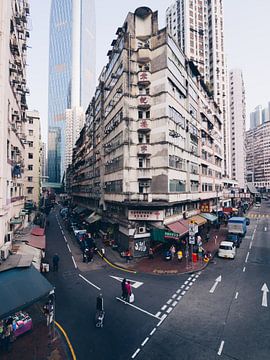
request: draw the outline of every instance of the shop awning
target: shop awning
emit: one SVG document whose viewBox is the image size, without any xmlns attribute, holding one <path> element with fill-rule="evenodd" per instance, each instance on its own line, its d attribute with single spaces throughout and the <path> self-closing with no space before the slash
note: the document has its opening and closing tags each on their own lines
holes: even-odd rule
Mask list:
<svg viewBox="0 0 270 360">
<path fill-rule="evenodd" d="M 87 218 L 84 220 L 89 224 L 95 223 L 95 222 L 99 221 L 102 217 L 100 215 L 96 214 L 92 215 L 94 214 L 92 214 Z"/>
<path fill-rule="evenodd" d="M 35 227 L 32 229 L 31 234 L 37 236 L 43 236 L 45 233 L 45 229 L 38 226 L 36 227 Z"/>
<path fill-rule="evenodd" d="M 250 193 L 253 194 L 258 194 L 259 193 L 255 186 L 251 183 L 247 183 L 247 187 Z"/>
<path fill-rule="evenodd" d="M 33 235 L 31 234 L 27 236 L 26 240 L 27 244 L 35 248 L 41 249 L 45 249 L 46 247 L 46 239 L 45 235 L 39 236 Z"/>
<path fill-rule="evenodd" d="M 1 296 L 0 307 L 0 319 L 4 318 L 33 304 L 49 294 L 54 288 L 33 266 L 26 268 L 18 268 L 5 271 L 0 273 L 0 292 Z"/>
<path fill-rule="evenodd" d="M 151 239 L 154 241 L 163 243 L 167 243 L 167 241 L 164 237 L 165 233 L 165 230 L 163 229 L 156 228 L 152 228 L 150 232 L 151 234 Z"/>
<path fill-rule="evenodd" d="M 188 220 L 190 224 L 192 220 L 193 221 L 199 226 L 201 226 L 205 224 L 206 222 L 207 224 L 207 220 L 203 217 L 199 215 L 194 215 L 196 216 L 193 216 L 188 219 Z"/>
<path fill-rule="evenodd" d="M 22 224 L 22 220 L 23 222 L 22 218 L 13 218 L 10 220 L 10 224 L 14 224 L 12 225 L 18 224 Z"/>
<path fill-rule="evenodd" d="M 209 213 L 201 213 L 200 216 L 205 218 L 207 220 L 211 222 L 213 222 L 217 221 L 218 217 L 217 219 L 217 216 Z"/>
<path fill-rule="evenodd" d="M 175 233 L 178 233 L 180 237 L 181 236 L 184 235 L 188 233 L 188 228 L 181 223 L 180 221 L 176 221 L 176 222 L 166 225 L 169 229 Z"/>
</svg>

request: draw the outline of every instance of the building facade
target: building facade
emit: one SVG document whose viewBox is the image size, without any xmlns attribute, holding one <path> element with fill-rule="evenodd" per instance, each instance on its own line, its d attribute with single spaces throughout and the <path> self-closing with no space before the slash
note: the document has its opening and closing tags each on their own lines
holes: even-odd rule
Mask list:
<svg viewBox="0 0 270 360">
<path fill-rule="evenodd" d="M 266 122 L 270 121 L 270 102 L 268 102 L 268 106 L 266 108 L 262 108 L 262 105 L 258 105 L 254 110 L 254 111 L 250 113 L 250 129 L 253 129 L 265 123 Z"/>
<path fill-rule="evenodd" d="M 237 180 L 240 188 L 244 188 L 246 180 L 245 169 L 246 154 L 245 143 L 246 121 L 246 111 L 245 90 L 242 72 L 240 69 L 232 69 L 229 74 L 229 88 L 230 90 L 229 95 L 230 105 L 231 141 L 231 151 L 232 157 L 231 161 L 232 169 L 231 173 L 232 175 L 232 179 Z"/>
<path fill-rule="evenodd" d="M 172 36 L 179 45 L 189 59 L 192 60 L 197 67 L 214 98 L 222 111 L 222 115 L 224 124 L 223 129 L 223 145 L 224 169 L 223 171 L 225 176 L 231 176 L 231 172 L 230 129 L 230 121 L 228 112 L 227 79 L 227 70 L 224 49 L 224 25 L 223 0 L 177 0 L 166 10 L 166 19 L 168 30 Z"/>
<path fill-rule="evenodd" d="M 266 188 L 268 191 L 270 188 L 270 121 L 269 121 L 246 132 L 246 170 L 247 182 L 253 183 L 257 189 L 261 189 Z"/>
<path fill-rule="evenodd" d="M 4 243 L 12 239 L 12 234 L 24 221 L 23 209 L 24 205 L 25 148 L 27 140 L 27 137 L 25 132 L 27 119 L 26 114 L 27 107 L 26 96 L 29 92 L 26 86 L 26 62 L 27 40 L 29 36 L 29 32 L 27 28 L 27 24 L 29 12 L 29 5 L 27 0 L 20 1 L 14 0 L 1 0 L 0 5 L 0 77 L 1 81 L 0 92 L 0 165 L 0 248 Z"/>
<path fill-rule="evenodd" d="M 52 0 L 51 4 L 50 25 L 49 71 L 48 108 L 48 171 L 49 181 L 57 183 L 61 182 L 65 167 L 65 156 L 66 146 L 65 142 L 66 116 L 66 109 L 72 109 L 77 107 L 81 107 L 85 110 L 93 94 L 95 85 L 95 12 L 93 0 Z"/>
<path fill-rule="evenodd" d="M 27 111 L 26 116 L 25 132 L 27 141 L 25 145 L 25 179 L 24 183 L 25 191 L 25 201 L 34 204 L 38 207 L 41 188 L 41 170 L 42 148 L 41 138 L 40 117 L 38 111 Z"/>
<path fill-rule="evenodd" d="M 95 95 L 88 107 L 86 115 L 86 124 L 82 130 L 73 153 L 73 162 L 68 171 L 69 191 L 75 204 L 86 207 L 102 214 L 103 218 L 119 226 L 118 237 L 119 246 L 124 249 L 131 247 L 135 257 L 146 251 L 150 238 L 149 228 L 152 223 L 158 226 L 200 213 L 200 208 L 205 207 L 210 211 L 217 209 L 222 183 L 222 119 L 219 107 L 209 96 L 209 92 L 196 67 L 190 62 L 165 29 L 158 30 L 157 13 L 146 7 L 136 9 L 135 14 L 129 13 L 123 26 L 117 29 L 117 37 L 112 42 L 112 48 L 108 51 L 109 62 L 101 73 Z"/>
</svg>

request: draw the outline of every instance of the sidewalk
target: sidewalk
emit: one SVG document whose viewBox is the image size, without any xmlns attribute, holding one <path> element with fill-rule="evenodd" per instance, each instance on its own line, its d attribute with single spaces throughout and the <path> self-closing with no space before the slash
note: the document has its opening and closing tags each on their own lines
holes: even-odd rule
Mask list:
<svg viewBox="0 0 270 360">
<path fill-rule="evenodd" d="M 179 274 L 183 273 L 199 271 L 206 267 L 208 264 L 201 260 L 198 260 L 195 264 L 190 261 L 187 263 L 185 257 L 179 262 L 176 255 L 173 260 L 165 261 L 163 254 L 164 253 L 154 254 L 154 259 L 143 258 L 139 259 L 134 259 L 127 263 L 125 258 L 122 258 L 118 252 L 113 250 L 109 247 L 105 247 L 101 240 L 97 238 L 96 242 L 99 249 L 104 248 L 105 250 L 105 257 L 113 264 L 120 267 L 138 272 L 157 274 Z M 227 231 L 226 227 L 222 226 L 219 230 L 211 229 L 210 234 L 210 238 L 209 243 L 203 242 L 203 247 L 206 252 L 211 252 L 213 258 L 219 247 L 220 242 L 226 238 Z M 215 244 L 215 235 L 217 235 L 217 239 Z"/>
</svg>

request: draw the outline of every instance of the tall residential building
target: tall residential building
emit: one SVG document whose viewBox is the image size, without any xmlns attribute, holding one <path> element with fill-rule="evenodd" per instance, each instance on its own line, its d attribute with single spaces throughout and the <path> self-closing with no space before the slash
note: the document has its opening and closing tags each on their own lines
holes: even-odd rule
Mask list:
<svg viewBox="0 0 270 360">
<path fill-rule="evenodd" d="M 26 123 L 26 113 L 27 107 L 26 96 L 29 91 L 26 86 L 26 63 L 27 41 L 29 34 L 27 22 L 29 13 L 29 5 L 27 0 L 18 1 L 14 0 L 1 0 L 0 3 L 0 106 L 0 247 L 7 241 L 12 239 L 13 232 L 24 222 L 24 218 L 22 210 L 24 206 L 24 202 L 25 150 L 27 137 L 25 133 Z"/>
<path fill-rule="evenodd" d="M 224 35 L 223 12 L 223 0 L 177 0 L 166 10 L 166 18 L 168 30 L 171 35 L 176 41 L 187 56 L 196 65 L 209 89 L 223 113 L 223 138 L 224 174 L 230 177 L 230 171 L 231 167 L 230 162 L 231 157 L 230 150 L 230 125 L 228 113 L 227 86 L 227 72 L 224 51 Z"/>
<path fill-rule="evenodd" d="M 232 179 L 237 180 L 240 188 L 245 188 L 245 162 L 246 156 L 245 143 L 246 121 L 246 110 L 245 91 L 243 77 L 241 69 L 234 69 L 230 71 L 229 78 L 229 89 L 230 111 L 231 133 L 231 152 L 232 156 L 231 163 L 232 169 L 231 173 L 232 175 Z"/>
<path fill-rule="evenodd" d="M 48 110 L 48 174 L 50 182 L 60 182 L 64 173 L 65 167 L 65 155 L 66 147 L 65 140 L 66 118 L 66 109 L 82 108 L 83 113 L 84 112 L 93 94 L 95 86 L 95 17 L 94 0 L 51 0 L 50 28 L 49 71 Z M 76 139 L 72 139 L 73 143 Z"/>
<path fill-rule="evenodd" d="M 246 132 L 246 170 L 247 182 L 251 182 L 258 188 L 265 188 L 270 190 L 270 120 Z"/>
<path fill-rule="evenodd" d="M 109 59 L 100 76 L 98 86 L 86 114 L 86 123 L 81 132 L 74 149 L 73 160 L 67 175 L 70 194 L 77 205 L 88 208 L 98 213 L 89 218 L 89 222 L 94 222 L 100 219 L 100 215 L 117 229 L 115 237 L 121 249 L 131 248 L 135 257 L 143 255 L 148 252 L 151 226 L 164 229 L 168 224 L 183 236 L 188 230 L 179 221 L 188 223 L 187 218 L 197 215 L 202 211 L 210 212 L 219 210 L 222 181 L 222 122 L 221 113 L 217 103 L 210 98 L 207 88 L 194 64 L 190 62 L 165 29 L 158 30 L 158 14 L 145 7 L 140 7 L 133 13 L 129 13 L 122 27 L 118 28 L 112 47 L 108 52 Z M 203 225 L 205 218 L 198 216 L 196 221 Z"/>
<path fill-rule="evenodd" d="M 26 152 L 25 161 L 25 179 L 24 183 L 25 191 L 25 200 L 34 204 L 38 207 L 39 201 L 41 181 L 41 153 L 42 149 L 41 136 L 40 120 L 40 116 L 38 111 L 27 111 L 26 116 L 25 131 L 26 135 L 25 154 Z"/>
<path fill-rule="evenodd" d="M 262 107 L 262 105 L 258 105 L 254 110 L 254 111 L 250 113 L 250 129 L 253 129 L 265 123 L 266 122 L 270 121 L 270 102 L 268 102 L 268 106 L 265 108 Z"/>
</svg>

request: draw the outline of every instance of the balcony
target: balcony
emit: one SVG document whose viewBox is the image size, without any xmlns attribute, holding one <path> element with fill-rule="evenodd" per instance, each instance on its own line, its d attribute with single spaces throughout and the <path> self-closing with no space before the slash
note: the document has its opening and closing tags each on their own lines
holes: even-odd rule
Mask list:
<svg viewBox="0 0 270 360">
<path fill-rule="evenodd" d="M 138 168 L 137 171 L 138 176 L 137 174 L 138 179 L 152 179 L 152 172 L 150 168 Z"/>
<path fill-rule="evenodd" d="M 138 108 L 143 109 L 148 109 L 151 105 L 151 97 L 147 95 L 140 95 L 138 98 Z"/>
<path fill-rule="evenodd" d="M 151 57 L 151 50 L 148 48 L 139 48 L 138 51 L 138 61 L 144 63 L 146 63 L 150 61 Z"/>
<path fill-rule="evenodd" d="M 150 85 L 151 81 L 150 80 L 150 76 L 151 76 L 150 72 L 146 71 L 140 71 L 138 74 L 138 85 L 143 85 L 147 86 Z"/>
<path fill-rule="evenodd" d="M 149 132 L 151 130 L 150 127 L 150 121 L 152 120 L 146 119 L 139 119 L 139 123 L 137 131 L 142 132 Z"/>
<path fill-rule="evenodd" d="M 143 156 L 151 155 L 151 149 L 149 144 L 142 144 L 138 145 L 138 147 L 137 154 L 140 155 L 145 155 Z"/>
</svg>

